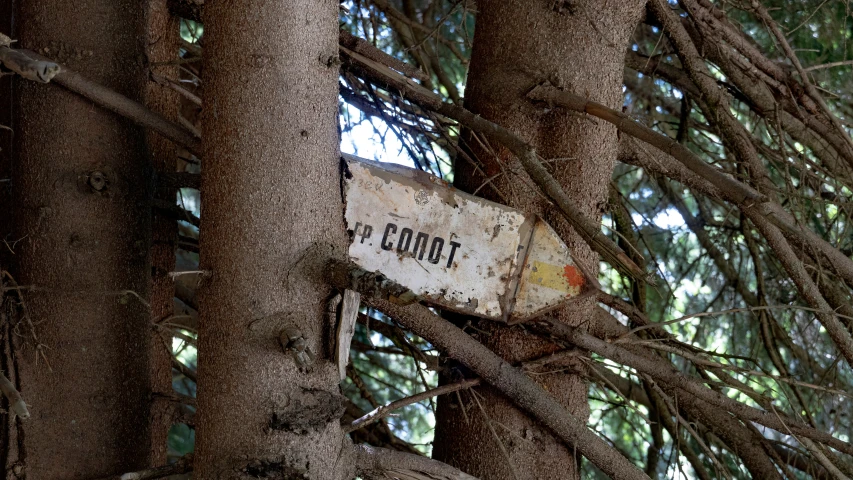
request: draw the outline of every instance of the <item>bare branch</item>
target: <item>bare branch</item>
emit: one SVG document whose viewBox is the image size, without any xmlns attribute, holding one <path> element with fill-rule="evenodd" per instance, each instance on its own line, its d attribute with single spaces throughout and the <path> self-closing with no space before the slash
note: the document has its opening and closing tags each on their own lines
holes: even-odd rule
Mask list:
<svg viewBox="0 0 853 480">
<path fill-rule="evenodd" d="M 443 102 L 439 97 L 417 84 L 382 65 L 358 54 L 341 49 L 350 65 L 373 80 L 400 91 L 407 99 L 454 120 L 479 133 L 483 133 L 499 140 L 518 157 L 525 170 L 545 194 L 560 210 L 568 221 L 592 248 L 612 264 L 640 280 L 646 280 L 646 273 L 633 262 L 625 252 L 601 232 L 599 224 L 579 211 L 557 181 L 542 164 L 532 147 L 511 132 L 459 106 Z"/>
<path fill-rule="evenodd" d="M 627 115 L 569 92 L 560 90 L 550 85 L 539 85 L 529 92 L 528 96 L 531 100 L 545 102 L 579 112 L 584 112 L 613 124 L 617 129 L 645 142 L 670 155 L 698 175 L 711 183 L 731 201 L 737 204 L 762 202 L 766 200 L 765 196 L 705 162 L 678 142 L 637 122 Z"/>
<path fill-rule="evenodd" d="M 192 472 L 193 468 L 193 454 L 188 454 L 172 464 L 158 467 L 101 478 L 100 480 L 152 480 Z"/>
<path fill-rule="evenodd" d="M 548 319 L 544 319 L 530 325 L 535 329 L 545 333 L 552 338 L 596 353 L 623 365 L 629 366 L 642 373 L 649 375 L 657 381 L 677 388 L 706 402 L 724 409 L 747 421 L 758 423 L 784 434 L 791 432 L 828 445 L 844 453 L 853 454 L 853 445 L 840 440 L 825 432 L 820 431 L 797 420 L 757 409 L 741 403 L 703 385 L 698 381 L 684 375 L 664 360 L 642 357 L 622 347 L 597 338 L 574 327 Z"/>
<path fill-rule="evenodd" d="M 604 472 L 615 479 L 629 479 L 648 478 L 645 474 L 617 451 L 594 433 L 580 420 L 567 411 L 561 404 L 523 373 L 506 362 L 486 347 L 455 326 L 434 314 L 427 308 L 418 304 L 402 306 L 386 301 L 381 290 L 358 289 L 350 280 L 351 267 L 338 263 L 331 263 L 328 268 L 331 283 L 339 288 L 349 288 L 360 291 L 364 303 L 385 313 L 469 368 L 482 378 L 494 386 L 552 430 L 560 439 L 583 455 Z"/>
<path fill-rule="evenodd" d="M 769 14 L 766 8 L 758 0 L 752 0 L 751 5 L 757 16 L 763 21 L 796 69 L 804 87 L 809 96 L 819 105 L 823 114 L 831 123 L 836 129 L 840 137 L 846 140 L 848 149 L 853 149 L 853 141 L 843 127 L 838 119 L 829 109 L 823 98 L 812 83 L 793 49 L 788 42 L 785 36 L 776 23 Z"/>
<path fill-rule="evenodd" d="M 342 428 L 345 433 L 349 433 L 353 431 L 364 427 L 373 423 L 386 416 L 395 410 L 433 397 L 473 387 L 480 384 L 480 379 L 472 379 L 441 386 L 395 401 L 377 408 L 352 422 L 351 424 Z"/>
<path fill-rule="evenodd" d="M 30 414 L 26 404 L 12 382 L 7 378 L 5 374 L 0 373 L 0 390 L 9 402 L 10 413 L 19 417 L 23 420 L 30 419 Z"/>
<path fill-rule="evenodd" d="M 391 478 L 398 478 L 402 480 L 477 480 L 476 478 L 446 464 L 426 457 L 367 445 L 359 445 L 354 447 L 356 471 L 359 476 L 368 480 L 385 480 Z"/>
<path fill-rule="evenodd" d="M 422 71 L 405 62 L 403 62 L 389 55 L 375 47 L 365 40 L 351 34 L 345 30 L 341 30 L 339 36 L 340 45 L 351 51 L 359 53 L 370 59 L 385 65 L 407 76 L 421 80 L 428 80 L 429 77 Z"/>
<path fill-rule="evenodd" d="M 753 189 L 703 161 L 699 157 L 668 137 L 640 124 L 624 114 L 597 103 L 589 101 L 572 93 L 559 90 L 550 86 L 538 86 L 530 92 L 531 99 L 546 102 L 580 112 L 584 112 L 612 123 L 620 130 L 651 145 L 679 162 L 707 182 L 698 182 L 690 175 L 680 174 L 678 179 L 667 169 L 662 169 L 657 165 L 646 163 L 645 167 L 658 168 L 651 170 L 683 182 L 692 181 L 692 187 L 699 186 L 704 193 L 729 201 L 737 205 L 750 216 L 760 216 L 766 218 L 788 238 L 802 245 L 808 245 L 820 252 L 841 276 L 853 284 L 853 261 L 818 235 L 806 228 L 798 226 L 797 220 L 777 203 Z M 843 341 L 838 347 L 843 348 L 847 341 Z M 850 358 L 853 364 L 853 349 Z M 715 187 L 709 189 L 708 182 Z"/>
<path fill-rule="evenodd" d="M 7 46 L 0 45 L 0 64 L 15 73 L 26 79 L 42 83 L 49 83 L 60 71 L 60 66 L 55 63 L 48 61 L 33 59 L 21 51 L 12 49 Z"/>
<path fill-rule="evenodd" d="M 184 128 L 151 111 L 141 104 L 121 94 L 103 86 L 64 66 L 60 66 L 61 71 L 53 78 L 51 83 L 57 84 L 90 100 L 98 105 L 126 118 L 141 126 L 152 129 L 178 145 L 185 147 L 196 156 L 200 150 L 199 145 L 199 139 Z M 47 59 L 33 52 L 25 50 L 21 51 L 34 59 L 47 61 Z"/>
</svg>

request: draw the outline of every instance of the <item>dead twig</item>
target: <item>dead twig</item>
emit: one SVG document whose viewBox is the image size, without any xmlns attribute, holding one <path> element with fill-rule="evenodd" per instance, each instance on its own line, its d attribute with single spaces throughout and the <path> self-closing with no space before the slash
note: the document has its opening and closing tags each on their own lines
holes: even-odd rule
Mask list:
<svg viewBox="0 0 853 480">
<path fill-rule="evenodd" d="M 196 156 L 200 150 L 199 138 L 178 125 L 125 96 L 93 81 L 74 71 L 56 64 L 61 70 L 52 78 L 52 82 L 59 85 L 92 101 L 98 105 L 124 117 L 141 126 L 152 129 L 178 145 L 184 147 Z M 37 53 L 26 50 L 18 51 L 36 60 L 49 61 Z"/>
<path fill-rule="evenodd" d="M 17 74 L 26 79 L 42 83 L 48 83 L 56 75 L 60 72 L 60 66 L 53 62 L 32 58 L 20 50 L 14 50 L 9 46 L 15 41 L 0 32 L 0 65 Z"/>
<path fill-rule="evenodd" d="M 193 468 L 193 454 L 187 454 L 176 462 L 172 464 L 138 471 L 105 477 L 97 480 L 151 480 L 158 479 L 170 476 L 192 472 Z"/>
<path fill-rule="evenodd" d="M 352 446 L 357 474 L 367 480 L 377 480 L 393 478 L 418 480 L 422 479 L 447 480 L 477 480 L 476 478 L 444 463 L 423 456 L 365 445 Z"/>
<path fill-rule="evenodd" d="M 598 436 L 587 428 L 586 424 L 566 410 L 560 403 L 520 370 L 513 367 L 485 346 L 465 334 L 462 330 L 434 314 L 426 307 L 417 304 L 402 306 L 383 300 L 383 291 L 361 290 L 363 303 L 385 313 L 453 358 L 461 362 L 486 381 L 490 383 L 553 431 L 557 437 L 583 455 L 604 472 L 615 479 L 635 480 L 648 477 L 645 473 Z M 337 288 L 352 288 L 348 264 L 333 263 L 328 266 L 329 279 Z"/>
<path fill-rule="evenodd" d="M 27 406 L 22 397 L 13 384 L 4 374 L 0 373 L 0 390 L 8 400 L 10 405 L 9 409 L 11 414 L 19 417 L 24 420 L 28 419 L 30 416 Z"/>
<path fill-rule="evenodd" d="M 23 296 L 23 292 L 24 288 L 20 286 L 8 271 L 2 270 L 0 274 L 8 279 L 10 286 L 3 289 L 4 291 L 8 289 L 16 291 L 19 299 L 23 318 L 29 327 L 31 335 L 36 346 L 36 350 L 38 354 L 45 362 L 49 370 L 53 371 L 44 351 L 48 347 L 40 342 L 37 335 L 34 324 L 31 318 Z M 38 356 L 36 360 L 38 361 Z"/>
<path fill-rule="evenodd" d="M 60 66 L 52 62 L 33 59 L 21 52 L 7 47 L 0 47 L 0 62 L 4 67 L 26 79 L 42 83 L 49 83 L 60 71 Z"/>
<path fill-rule="evenodd" d="M 353 431 L 367 426 L 390 414 L 394 410 L 437 396 L 458 391 L 476 386 L 481 383 L 481 379 L 471 379 L 434 388 L 390 403 L 377 408 L 352 422 L 351 424 L 342 428 L 345 433 L 349 433 Z"/>
<path fill-rule="evenodd" d="M 698 380 L 690 377 L 676 370 L 670 363 L 658 358 L 643 357 L 618 345 L 602 340 L 571 326 L 548 319 L 529 324 L 531 328 L 560 343 L 583 348 L 623 365 L 629 366 L 661 383 L 677 388 L 706 402 L 730 412 L 744 420 L 753 422 L 786 434 L 788 430 L 800 435 L 825 444 L 845 453 L 853 454 L 853 444 L 834 438 L 831 434 L 816 429 L 796 419 L 779 416 L 747 405 L 734 400 L 719 392 L 706 387 Z"/>
<path fill-rule="evenodd" d="M 407 63 L 399 60 L 389 55 L 375 47 L 369 42 L 354 35 L 344 30 L 340 30 L 339 39 L 340 46 L 344 47 L 352 51 L 360 53 L 366 57 L 383 64 L 407 76 L 420 80 L 425 81 L 429 79 L 428 75 L 422 71 Z"/>
</svg>

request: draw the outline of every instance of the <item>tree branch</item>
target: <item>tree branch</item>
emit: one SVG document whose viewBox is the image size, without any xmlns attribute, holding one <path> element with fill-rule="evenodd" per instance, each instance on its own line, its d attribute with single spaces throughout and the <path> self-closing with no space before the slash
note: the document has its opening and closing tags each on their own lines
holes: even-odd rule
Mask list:
<svg viewBox="0 0 853 480">
<path fill-rule="evenodd" d="M 98 480 L 151 480 L 158 479 L 170 476 L 192 472 L 193 468 L 193 454 L 187 454 L 176 462 L 172 464 L 139 471 L 126 473 L 102 478 Z"/>
<path fill-rule="evenodd" d="M 802 263 L 783 235 L 791 235 L 801 245 L 807 245 L 824 254 L 838 273 L 846 280 L 853 280 L 853 261 L 809 230 L 795 227 L 788 221 L 793 216 L 774 202 L 767 202 L 760 205 L 739 205 L 740 209 L 758 227 L 795 283 L 803 298 L 818 311 L 816 315 L 849 365 L 853 365 L 853 338 L 837 317 L 815 283 L 808 274 Z M 724 190 L 684 168 L 676 162 L 671 161 L 673 157 L 664 154 L 654 156 L 650 154 L 648 159 L 630 150 L 629 146 L 623 145 L 620 149 L 620 158 L 641 166 L 649 171 L 663 175 L 681 182 L 700 192 L 713 197 L 729 200 Z"/>
<path fill-rule="evenodd" d="M 696 4 L 694 0 L 686 0 L 682 3 L 693 13 L 698 14 L 692 19 L 697 28 L 688 31 L 699 49 L 705 53 L 708 59 L 717 64 L 723 71 L 730 81 L 734 83 L 741 96 L 745 96 L 753 111 L 773 122 L 778 122 L 791 136 L 807 146 L 822 160 L 824 165 L 836 176 L 849 178 L 853 152 L 845 139 L 824 122 L 797 103 L 787 84 L 781 84 L 757 72 L 754 64 L 745 61 L 734 48 L 719 44 L 714 35 L 716 31 L 712 25 L 699 19 L 707 16 L 707 12 Z M 673 72 L 681 70 L 668 65 L 657 72 L 667 76 L 673 76 Z M 839 161 L 843 158 L 849 163 L 844 164 Z"/>
<path fill-rule="evenodd" d="M 12 415 L 20 417 L 22 420 L 26 420 L 31 417 L 25 402 L 13 383 L 7 378 L 5 374 L 0 373 L 0 390 L 7 399 L 9 403 L 9 408 Z"/>
<path fill-rule="evenodd" d="M 548 171 L 540 161 L 533 148 L 510 131 L 479 116 L 459 106 L 443 102 L 437 95 L 408 79 L 401 76 L 387 67 L 346 49 L 342 48 L 345 58 L 345 65 L 373 81 L 399 91 L 403 97 L 423 107 L 450 118 L 475 131 L 497 139 L 516 155 L 526 171 L 543 192 L 560 210 L 572 226 L 592 248 L 613 265 L 639 280 L 647 280 L 645 272 L 632 261 L 628 255 L 611 240 L 602 233 L 599 224 L 579 211 L 557 181 Z"/>
<path fill-rule="evenodd" d="M 403 74 L 409 77 L 424 81 L 430 79 L 424 72 L 405 62 L 399 60 L 373 46 L 371 43 L 342 29 L 339 34 L 339 42 L 341 46 L 365 56 L 365 57 L 394 69 Z"/>
<path fill-rule="evenodd" d="M 797 434 L 825 444 L 847 454 L 853 454 L 853 445 L 835 438 L 828 433 L 817 430 L 797 420 L 788 418 L 779 412 L 766 412 L 741 403 L 706 387 L 698 381 L 683 374 L 666 361 L 648 357 L 642 357 L 612 342 L 602 340 L 571 326 L 549 319 L 543 319 L 529 324 L 532 328 L 555 340 L 585 349 L 650 376 L 657 381 L 681 390 L 706 402 L 724 409 L 744 420 L 760 424 L 784 434 Z"/>
<path fill-rule="evenodd" d="M 506 362 L 486 347 L 455 326 L 434 314 L 427 308 L 418 304 L 402 306 L 387 301 L 381 290 L 361 289 L 350 280 L 350 273 L 354 267 L 334 262 L 327 267 L 331 283 L 339 288 L 349 288 L 361 292 L 363 303 L 385 313 L 453 358 L 463 364 L 491 384 L 549 428 L 565 443 L 578 451 L 604 472 L 615 479 L 626 479 L 648 478 L 645 474 L 612 447 L 587 428 L 585 424 L 570 413 L 557 401 L 523 373 Z"/>
<path fill-rule="evenodd" d="M 59 85 L 90 100 L 96 104 L 128 119 L 138 125 L 152 129 L 178 145 L 186 148 L 193 154 L 198 156 L 200 150 L 199 139 L 184 128 L 170 121 L 158 114 L 148 109 L 143 105 L 121 94 L 103 86 L 66 67 L 60 65 L 60 72 L 54 76 L 51 82 Z M 46 61 L 50 60 L 31 51 L 23 50 L 21 51 L 34 59 Z"/>
<path fill-rule="evenodd" d="M 682 145 L 670 138 L 638 123 L 625 114 L 565 91 L 549 86 L 542 85 L 535 88 L 528 94 L 532 100 L 545 102 L 579 112 L 584 112 L 613 124 L 617 129 L 654 147 L 683 165 L 708 183 L 699 182 L 696 186 L 696 180 L 682 173 L 679 180 L 692 187 L 699 186 L 704 193 L 733 203 L 749 214 L 765 217 L 788 238 L 800 245 L 808 245 L 821 253 L 838 274 L 853 284 L 853 261 L 825 240 L 807 228 L 799 227 L 796 218 L 777 203 L 772 201 L 749 186 L 729 176 L 719 169 L 708 164 Z M 657 173 L 675 179 L 667 169 L 656 168 Z M 655 166 L 646 163 L 644 168 Z M 714 189 L 708 188 L 707 183 L 713 185 Z M 693 185 L 684 182 L 692 180 Z"/>
<path fill-rule="evenodd" d="M 766 201 L 766 196 L 745 185 L 704 161 L 678 142 L 639 123 L 626 114 L 612 109 L 606 106 L 549 85 L 539 85 L 530 91 L 528 96 L 531 100 L 544 102 L 566 108 L 570 110 L 589 114 L 613 124 L 617 129 L 650 145 L 673 157 L 689 169 L 715 186 L 730 201 L 737 204 L 750 203 L 758 203 Z"/>
<path fill-rule="evenodd" d="M 723 94 L 716 81 L 709 71 L 705 61 L 699 53 L 682 23 L 680 18 L 672 9 L 666 0 L 649 0 L 648 7 L 663 25 L 663 30 L 675 49 L 687 75 L 701 92 L 705 116 L 711 124 L 718 127 L 726 143 L 747 167 L 751 178 L 756 186 L 761 192 L 769 195 L 772 190 L 772 183 L 750 139 L 750 135 L 739 121 L 732 114 L 727 96 Z"/>
<path fill-rule="evenodd" d="M 480 379 L 471 379 L 437 387 L 390 403 L 377 408 L 352 422 L 351 424 L 342 428 L 345 433 L 349 433 L 356 430 L 371 424 L 386 416 L 395 410 L 433 397 L 442 395 L 477 386 L 481 383 Z"/>
<path fill-rule="evenodd" d="M 639 375 L 650 388 L 646 389 L 602 367 L 595 370 L 601 377 L 606 379 L 605 384 L 609 389 L 617 388 L 633 401 L 656 409 L 662 413 L 659 417 L 665 428 L 669 430 L 674 439 L 681 437 L 680 431 L 685 419 L 679 418 L 683 413 L 691 424 L 700 424 L 718 437 L 726 448 L 738 456 L 754 478 L 769 479 L 779 478 L 778 472 L 766 453 L 765 447 L 766 439 L 749 422 L 743 423 L 724 410 L 716 407 L 682 390 L 661 384 L 660 388 L 649 375 Z M 624 335 L 629 330 L 605 310 L 598 309 L 590 333 L 599 338 L 607 339 Z M 643 345 L 626 343 L 625 348 L 643 357 L 660 360 L 658 355 Z M 680 445 L 685 445 L 687 459 L 695 455 L 688 441 L 676 441 Z M 688 427 L 691 434 L 696 435 L 696 429 Z M 701 439 L 697 438 L 697 443 L 702 443 Z M 700 477 L 703 471 L 698 470 Z"/>
<path fill-rule="evenodd" d="M 845 130 L 836 116 L 831 111 L 828 107 L 823 98 L 812 84 L 799 59 L 775 21 L 769 14 L 766 8 L 758 0 L 752 0 L 751 5 L 757 16 L 762 20 L 773 35 L 795 68 L 799 75 L 803 86 L 808 94 L 820 107 L 822 113 L 836 129 L 839 136 L 845 140 L 847 148 L 853 150 L 853 141 Z"/>
<path fill-rule="evenodd" d="M 60 72 L 60 67 L 55 63 L 48 61 L 32 59 L 21 51 L 2 45 L 5 36 L 0 33 L 0 65 L 28 80 L 35 81 L 41 83 L 49 83 L 51 79 Z"/>
<path fill-rule="evenodd" d="M 386 480 L 390 478 L 395 478 L 417 480 L 476 480 L 478 479 L 446 464 L 423 456 L 365 445 L 358 445 L 353 447 L 355 456 L 356 472 L 359 476 L 367 480 Z"/>
</svg>

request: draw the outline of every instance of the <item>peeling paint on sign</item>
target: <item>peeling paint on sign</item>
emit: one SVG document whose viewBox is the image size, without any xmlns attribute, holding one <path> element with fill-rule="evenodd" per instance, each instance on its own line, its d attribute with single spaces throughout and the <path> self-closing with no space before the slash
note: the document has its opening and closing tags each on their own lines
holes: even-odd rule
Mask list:
<svg viewBox="0 0 853 480">
<path fill-rule="evenodd" d="M 348 168 L 344 181 L 346 204 L 345 216 L 351 239 L 349 258 L 365 271 L 378 272 L 410 290 L 425 301 L 450 310 L 513 323 L 529 318 L 552 308 L 580 293 L 585 282 L 584 276 L 576 267 L 567 248 L 549 225 L 537 217 L 529 217 L 517 210 L 458 191 L 439 179 L 421 171 L 396 165 L 374 162 L 343 154 Z"/>
</svg>

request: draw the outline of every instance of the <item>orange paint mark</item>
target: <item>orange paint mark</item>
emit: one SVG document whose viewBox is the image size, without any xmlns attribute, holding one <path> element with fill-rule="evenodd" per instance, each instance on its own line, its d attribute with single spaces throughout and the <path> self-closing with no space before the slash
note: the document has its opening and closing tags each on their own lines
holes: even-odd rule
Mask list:
<svg viewBox="0 0 853 480">
<path fill-rule="evenodd" d="M 569 265 L 565 265 L 564 270 L 564 276 L 570 286 L 574 287 L 578 287 L 582 286 L 585 282 L 585 278 L 579 270 L 573 266 Z"/>
</svg>

